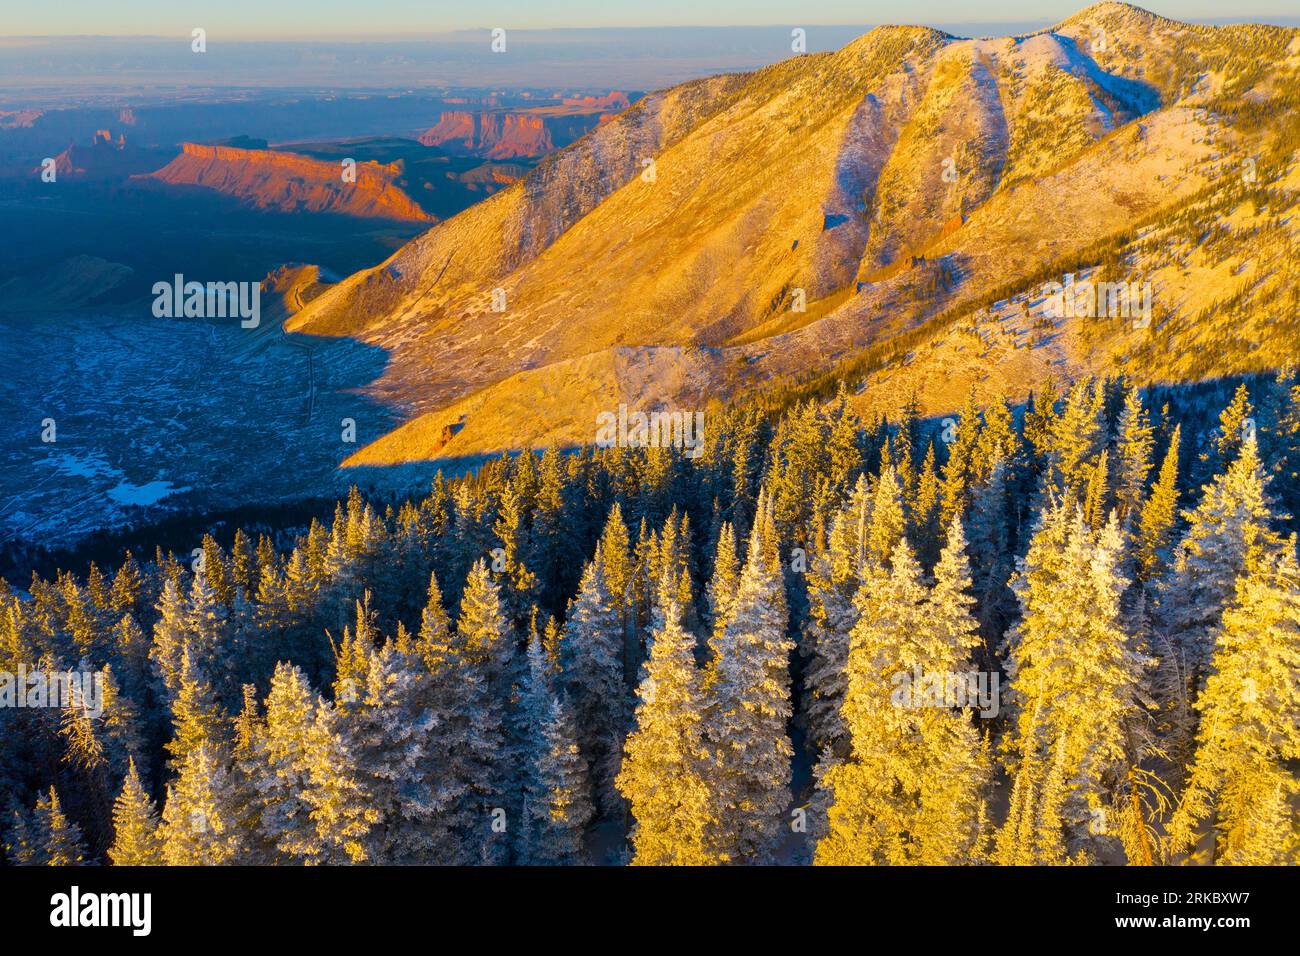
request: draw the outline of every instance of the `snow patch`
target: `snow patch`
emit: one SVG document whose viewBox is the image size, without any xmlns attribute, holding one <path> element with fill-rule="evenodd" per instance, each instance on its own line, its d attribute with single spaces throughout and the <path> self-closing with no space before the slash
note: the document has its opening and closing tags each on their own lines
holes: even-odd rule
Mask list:
<svg viewBox="0 0 1300 956">
<path fill-rule="evenodd" d="M 189 487 L 175 488 L 170 481 L 155 481 L 140 485 L 135 485 L 128 481 L 123 481 L 106 493 L 117 504 L 133 506 L 145 506 L 154 504 L 172 494 L 188 491 Z"/>
</svg>

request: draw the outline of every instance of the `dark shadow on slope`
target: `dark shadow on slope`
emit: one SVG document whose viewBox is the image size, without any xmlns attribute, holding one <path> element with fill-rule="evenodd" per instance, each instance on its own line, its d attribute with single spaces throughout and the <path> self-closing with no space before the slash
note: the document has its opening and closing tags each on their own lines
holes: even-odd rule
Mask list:
<svg viewBox="0 0 1300 956">
<path fill-rule="evenodd" d="M 1090 54 L 1082 50 L 1075 39 L 1061 34 L 1053 34 L 1065 52 L 1074 73 L 1085 76 L 1111 96 L 1134 118 L 1161 108 L 1160 93 L 1152 85 L 1108 72 L 1097 63 Z"/>
</svg>

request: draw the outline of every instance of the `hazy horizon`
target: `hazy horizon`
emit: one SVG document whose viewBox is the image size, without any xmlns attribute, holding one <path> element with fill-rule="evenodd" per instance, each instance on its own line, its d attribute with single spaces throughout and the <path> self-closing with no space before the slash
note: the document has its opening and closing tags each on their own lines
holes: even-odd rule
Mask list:
<svg viewBox="0 0 1300 956">
<path fill-rule="evenodd" d="M 456 29 L 425 33 L 408 31 L 399 39 L 368 36 L 237 39 L 223 34 L 215 22 L 206 28 L 206 54 L 193 56 L 189 30 L 175 36 L 75 35 L 0 37 L 0 74 L 7 78 L 0 105 L 26 107 L 87 98 L 158 96 L 249 89 L 397 90 L 464 87 L 516 89 L 559 87 L 657 89 L 707 75 L 760 68 L 791 56 L 791 25 L 555 26 L 544 28 L 507 28 L 507 56 L 491 52 L 489 29 Z M 803 16 L 807 53 L 834 51 L 883 23 L 918 22 L 964 37 L 1021 35 L 1040 31 L 1060 21 L 1054 4 L 1043 5 L 1054 15 L 1023 19 L 932 19 L 910 9 L 905 16 L 883 16 L 868 22 L 818 25 Z M 1300 16 L 1242 16 L 1201 22 L 1266 22 L 1300 27 Z M 939 4 L 953 14 L 971 8 Z M 1029 9 L 1028 4 L 1016 4 L 1006 9 Z M 1071 5 L 1065 16 L 1085 5 Z"/>
<path fill-rule="evenodd" d="M 963 0 L 918 0 L 903 11 L 884 2 L 863 4 L 846 0 L 810 0 L 796 4 L 781 0 L 719 0 L 705 8 L 688 0 L 664 0 L 652 8 L 625 0 L 554 0 L 540 9 L 524 0 L 503 0 L 474 4 L 393 0 L 363 7 L 340 0 L 283 0 L 272 9 L 251 0 L 233 0 L 217 10 L 207 5 L 166 0 L 139 0 L 110 8 L 93 0 L 72 0 L 54 8 L 37 5 L 10 11 L 1 38 L 114 36 L 142 38 L 187 35 L 196 26 L 231 40 L 349 40 L 361 42 L 504 28 L 522 30 L 689 27 L 834 26 L 857 22 L 885 23 L 906 22 L 940 27 L 973 23 L 995 24 L 1056 23 L 1091 5 L 1064 0 L 1002 0 L 994 14 L 987 5 Z M 1140 5 L 1164 17 L 1192 22 L 1256 22 L 1295 25 L 1298 19 L 1294 4 L 1278 0 L 1258 0 L 1242 13 L 1224 18 L 1222 5 L 1202 0 Z"/>
</svg>

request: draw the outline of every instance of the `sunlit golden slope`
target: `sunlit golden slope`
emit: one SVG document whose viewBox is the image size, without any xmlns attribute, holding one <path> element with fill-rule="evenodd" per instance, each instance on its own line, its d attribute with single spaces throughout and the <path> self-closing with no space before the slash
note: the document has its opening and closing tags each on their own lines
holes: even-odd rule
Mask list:
<svg viewBox="0 0 1300 956">
<path fill-rule="evenodd" d="M 414 421 L 354 456 L 350 464 L 379 464 L 593 440 L 595 414 L 624 402 L 691 406 L 775 379 L 790 380 L 886 349 L 947 339 L 962 323 L 980 325 L 992 300 L 1032 291 L 1048 278 L 1105 261 L 1116 276 L 1153 281 L 1158 321 L 1133 341 L 1081 319 L 1059 333 L 1080 343 L 1059 357 L 1060 340 L 1041 335 L 1000 374 L 1001 352 L 974 361 L 971 377 L 1028 385 L 1046 375 L 1138 364 L 1150 378 L 1232 371 L 1241 362 L 1230 349 L 1213 368 L 1191 368 L 1155 336 L 1201 340 L 1215 323 L 1212 290 L 1243 289 L 1239 308 L 1264 341 L 1249 362 L 1271 362 L 1278 325 L 1256 319 L 1293 281 L 1294 219 L 1270 226 L 1293 202 L 1298 31 L 1257 27 L 1190 27 L 1124 5 L 1103 3 L 1035 36 L 967 41 L 917 26 L 879 28 L 834 54 L 800 56 L 752 74 L 712 78 L 655 94 L 553 157 L 525 180 L 413 240 L 383 265 L 349 278 L 312 301 L 290 323 L 292 329 L 360 338 L 389 350 L 393 361 L 372 391 L 409 411 Z M 1218 236 L 1214 261 L 1197 259 L 1194 223 L 1160 219 L 1192 216 L 1197 204 L 1244 224 Z M 894 390 L 922 379 L 915 356 L 877 375 Z M 1234 212 L 1248 192 L 1268 212 Z"/>
</svg>

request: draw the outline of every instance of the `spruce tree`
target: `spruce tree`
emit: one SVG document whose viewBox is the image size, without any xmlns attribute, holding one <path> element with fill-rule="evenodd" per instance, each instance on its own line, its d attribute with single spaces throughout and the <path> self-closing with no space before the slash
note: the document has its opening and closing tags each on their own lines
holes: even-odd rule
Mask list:
<svg viewBox="0 0 1300 956">
<path fill-rule="evenodd" d="M 560 649 L 560 660 L 565 690 L 572 705 L 582 753 L 589 767 L 599 804 L 605 812 L 615 811 L 619 804 L 614 782 L 628 725 L 627 691 L 624 682 L 622 623 L 606 589 L 602 554 L 598 551 L 583 573 L 580 589 L 571 606 Z"/>
<path fill-rule="evenodd" d="M 730 522 L 722 522 L 716 541 L 712 575 L 709 582 L 706 597 L 707 619 L 711 636 L 716 638 L 721 635 L 731 616 L 740 574 L 740 567 L 734 530 Z"/>
<path fill-rule="evenodd" d="M 155 677 L 161 688 L 161 695 L 169 705 L 174 701 L 180 689 L 183 658 L 188 642 L 187 607 L 175 582 L 168 580 L 164 585 L 158 606 L 158 617 L 154 625 L 152 645 L 149 655 L 153 665 Z"/>
<path fill-rule="evenodd" d="M 882 567 L 888 564 L 893 549 L 903 537 L 907 527 L 907 520 L 904 510 L 902 489 L 895 470 L 887 465 L 882 471 L 874 493 L 866 536 L 865 545 L 868 560 Z"/>
<path fill-rule="evenodd" d="M 370 838 L 371 831 L 380 822 L 380 814 L 372 805 L 351 732 L 347 711 L 327 701 L 322 701 L 317 708 L 310 738 L 308 785 L 303 794 L 311 809 L 311 814 L 322 848 L 321 862 L 336 864 L 371 862 L 368 851 L 373 842 Z"/>
<path fill-rule="evenodd" d="M 178 693 L 173 706 L 173 738 L 165 745 L 174 766 L 178 766 L 192 753 L 205 744 L 214 747 L 222 737 L 222 726 L 226 717 L 214 699 L 211 688 L 192 663 L 192 657 L 186 652 L 183 657 Z"/>
<path fill-rule="evenodd" d="M 1137 534 L 1137 549 L 1138 575 L 1142 581 L 1153 581 L 1163 574 L 1169 559 L 1168 553 L 1178 513 L 1178 485 L 1180 426 L 1175 426 L 1154 487 L 1142 505 Z"/>
<path fill-rule="evenodd" d="M 827 831 L 818 844 L 814 861 L 821 864 L 950 864 L 976 861 L 982 844 L 981 819 L 990 770 L 980 738 L 966 713 L 956 707 L 968 701 L 948 700 L 946 688 L 966 678 L 970 649 L 978 642 L 976 622 L 971 614 L 970 578 L 960 517 L 955 515 L 932 590 L 925 587 L 920 568 L 905 540 L 893 550 L 890 573 L 869 590 L 859 591 L 859 620 L 854 629 L 849 661 L 849 686 L 844 711 L 852 742 L 850 759 L 826 770 L 820 783 L 832 797 L 827 816 Z"/>
<path fill-rule="evenodd" d="M 511 787 L 520 777 L 519 741 L 511 739 L 507 725 L 517 675 L 514 639 L 505 616 L 498 589 L 491 579 L 485 563 L 481 560 L 472 567 L 462 596 L 456 629 L 457 653 L 482 681 L 483 692 L 476 715 L 479 725 L 494 743 L 495 752 L 489 765 L 481 767 L 473 788 L 480 801 L 479 826 L 479 847 L 484 860 L 490 862 L 505 862 L 509 849 L 509 837 L 494 826 L 499 811 L 505 811 L 508 822 L 514 809 L 514 821 L 518 823 L 518 792 Z"/>
<path fill-rule="evenodd" d="M 1300 863 L 1300 824 L 1292 807 L 1300 788 L 1290 767 L 1300 756 L 1300 689 L 1295 677 L 1300 671 L 1300 575 L 1293 540 L 1252 557 L 1236 583 L 1235 594 L 1217 630 L 1210 674 L 1195 707 L 1200 715 L 1195 756 L 1186 788 L 1168 829 L 1176 849 L 1189 852 L 1195 846 L 1201 824 L 1213 824 L 1215 863 L 1272 865 Z"/>
<path fill-rule="evenodd" d="M 32 811 L 27 814 L 15 809 L 5 845 L 6 855 L 11 864 L 23 866 L 68 866 L 81 865 L 86 862 L 86 849 L 80 828 L 65 813 L 55 788 L 51 785 L 48 790 L 40 794 Z"/>
<path fill-rule="evenodd" d="M 771 861 L 789 820 L 792 747 L 787 727 L 791 714 L 789 656 L 794 644 L 786 636 L 787 619 L 784 583 L 769 500 L 760 493 L 760 503 L 731 619 L 720 638 L 705 733 L 715 759 L 711 780 L 719 825 L 714 837 L 719 856 L 740 863 Z"/>
<path fill-rule="evenodd" d="M 631 833 L 634 865 L 703 865 L 719 861 L 711 839 L 720 823 L 715 816 L 709 788 L 711 769 L 702 733 L 703 701 L 694 655 L 695 641 L 680 625 L 680 609 L 669 603 L 659 616 L 661 624 L 652 636 L 645 674 L 637 690 L 636 727 L 626 740 L 624 759 L 615 784 L 629 803 L 634 821 Z"/>
<path fill-rule="evenodd" d="M 586 858 L 584 843 L 585 829 L 595 814 L 589 795 L 588 767 L 579 749 L 576 725 L 562 698 L 555 695 L 550 685 L 548 667 L 539 640 L 533 639 L 528 648 L 529 672 L 524 695 L 528 734 L 527 767 L 524 789 L 524 831 L 519 862 L 532 865 L 559 865 L 582 863 Z"/>
<path fill-rule="evenodd" d="M 1160 620 L 1194 695 L 1206 676 L 1213 650 L 1213 637 L 1225 607 L 1232 598 L 1237 579 L 1250 560 L 1277 542 L 1271 528 L 1273 521 L 1272 500 L 1267 491 L 1267 479 L 1259 459 L 1255 440 L 1248 439 L 1229 468 L 1206 487 L 1196 508 L 1184 514 L 1189 528 L 1175 549 L 1171 567 L 1161 589 Z"/>
<path fill-rule="evenodd" d="M 1246 384 L 1241 382 L 1237 388 L 1231 401 L 1221 414 L 1209 460 L 1211 473 L 1225 472 L 1236 460 L 1247 440 L 1254 441 L 1253 410 Z"/>
<path fill-rule="evenodd" d="M 443 863 L 450 852 L 444 826 L 450 811 L 456 811 L 454 790 L 443 787 L 442 777 L 448 768 L 439 765 L 435 736 L 439 729 L 431 698 L 430 678 L 418 662 L 404 654 L 391 641 L 369 653 L 367 677 L 361 703 L 346 710 L 346 732 L 366 796 L 367 807 L 378 817 L 367 838 L 366 860 L 386 865 Z"/>
<path fill-rule="evenodd" d="M 825 553 L 815 558 L 809 576 L 809 616 L 805 623 L 800 650 L 805 658 L 803 709 L 810 748 L 818 759 L 837 759 L 848 755 L 849 739 L 842 712 L 847 680 L 847 664 L 851 632 L 858 618 L 854 598 L 859 582 L 859 556 L 863 549 L 862 529 L 868 505 L 864 486 L 860 486 L 847 504 L 834 518 Z"/>
<path fill-rule="evenodd" d="M 223 745 L 204 742 L 179 760 L 177 778 L 169 785 L 162 815 L 161 835 L 164 862 L 170 866 L 234 864 L 243 860 L 247 845 L 246 836 L 239 827 L 241 800 L 230 768 L 228 752 Z"/>
<path fill-rule="evenodd" d="M 1070 851 L 1087 848 L 1096 833 L 1087 826 L 1096 811 L 1106 812 L 1116 782 L 1141 755 L 1133 741 L 1141 739 L 1151 662 L 1137 636 L 1130 633 L 1121 600 L 1128 583 L 1123 564 L 1123 539 L 1115 517 L 1098 533 L 1089 528 L 1079 506 L 1068 499 L 1047 506 L 1013 585 L 1023 616 L 1007 637 L 1008 665 L 1015 722 L 1014 749 L 1020 760 L 1046 765 L 1047 755 L 1061 746 L 1062 816 Z"/>
<path fill-rule="evenodd" d="M 1117 444 L 1118 472 L 1117 489 L 1117 505 L 1120 519 L 1128 525 L 1135 524 L 1145 497 L 1146 483 L 1153 465 L 1154 429 L 1150 424 L 1138 387 L 1133 387 L 1126 393 L 1124 406 L 1119 422 L 1119 434 Z"/>
<path fill-rule="evenodd" d="M 160 823 L 155 805 L 141 784 L 133 759 L 129 765 L 122 789 L 114 805 L 113 812 L 114 840 L 107 853 L 113 865 L 124 866 L 150 866 L 163 864 L 162 843 L 158 832 Z"/>
<path fill-rule="evenodd" d="M 282 662 L 276 668 L 266 700 L 265 720 L 259 723 L 253 745 L 259 766 L 253 780 L 259 812 L 257 822 L 258 836 L 276 850 L 280 863 L 317 861 L 320 852 L 316 830 L 310 818 L 311 806 L 303 799 L 308 783 L 311 744 L 310 735 L 315 719 L 316 699 L 304 675 L 298 668 Z"/>
</svg>

